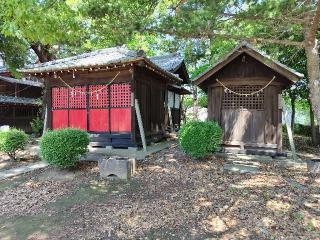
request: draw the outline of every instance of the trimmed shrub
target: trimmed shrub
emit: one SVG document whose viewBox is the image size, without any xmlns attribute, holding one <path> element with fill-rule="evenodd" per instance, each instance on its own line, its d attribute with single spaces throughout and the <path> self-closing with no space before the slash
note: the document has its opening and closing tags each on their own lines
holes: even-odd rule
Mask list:
<svg viewBox="0 0 320 240">
<path fill-rule="evenodd" d="M 0 132 L 0 150 L 1 152 L 5 152 L 12 160 L 16 160 L 17 158 L 17 152 L 24 149 L 28 141 L 28 136 L 24 131 L 13 128 L 6 131 Z"/>
<path fill-rule="evenodd" d="M 53 131 L 49 131 L 44 134 L 40 141 L 40 153 L 41 159 L 46 161 L 50 164 L 63 168 L 73 167 L 82 155 L 84 155 L 88 150 L 89 141 L 89 137 L 88 133 L 82 130 L 69 128 L 66 128 Z"/>
<path fill-rule="evenodd" d="M 44 122 L 43 121 L 38 115 L 37 117 L 33 119 L 30 123 L 33 134 L 34 133 L 38 135 L 40 135 L 42 133 L 43 127 Z"/>
<path fill-rule="evenodd" d="M 196 121 L 192 121 L 183 125 L 179 133 L 179 142 L 182 149 L 186 154 L 192 157 L 196 158 L 200 158 L 205 157 L 212 153 L 216 152 L 220 147 L 222 136 L 222 130 L 218 123 L 210 121 L 206 122 Z"/>
</svg>

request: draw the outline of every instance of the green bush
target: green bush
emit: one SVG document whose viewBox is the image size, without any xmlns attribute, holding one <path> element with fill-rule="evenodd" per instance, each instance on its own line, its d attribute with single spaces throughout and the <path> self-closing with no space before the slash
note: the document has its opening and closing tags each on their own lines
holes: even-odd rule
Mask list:
<svg viewBox="0 0 320 240">
<path fill-rule="evenodd" d="M 205 157 L 214 152 L 218 150 L 220 146 L 222 137 L 222 130 L 220 126 L 215 122 L 210 122 L 192 121 L 183 125 L 179 133 L 179 142 L 182 149 L 186 154 L 192 157 L 197 158 Z"/>
<path fill-rule="evenodd" d="M 46 161 L 50 164 L 63 168 L 73 167 L 82 155 L 84 155 L 88 150 L 87 148 L 89 144 L 89 137 L 87 132 L 77 129 L 67 128 L 53 131 L 49 131 L 44 134 L 40 141 L 40 153 L 41 159 Z"/>
<path fill-rule="evenodd" d="M 312 133 L 311 126 L 301 124 L 297 123 L 295 123 L 294 126 L 293 133 L 299 135 L 311 137 Z M 282 127 L 283 132 L 287 132 L 285 123 Z M 318 126 L 316 126 L 316 131 L 318 128 Z"/>
<path fill-rule="evenodd" d="M 6 131 L 0 132 L 0 151 L 6 153 L 12 160 L 16 160 L 17 154 L 18 151 L 24 149 L 28 141 L 28 135 L 24 132 L 22 130 L 18 130 L 18 129 L 13 128 Z"/>
<path fill-rule="evenodd" d="M 38 135 L 42 133 L 43 127 L 44 122 L 43 121 L 38 115 L 37 117 L 33 119 L 30 123 L 31 127 L 33 133 L 38 134 Z"/>
</svg>

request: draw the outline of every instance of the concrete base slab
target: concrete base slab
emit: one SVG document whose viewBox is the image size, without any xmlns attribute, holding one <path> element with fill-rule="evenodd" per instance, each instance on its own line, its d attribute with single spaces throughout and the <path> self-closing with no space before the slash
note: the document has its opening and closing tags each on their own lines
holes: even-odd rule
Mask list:
<svg viewBox="0 0 320 240">
<path fill-rule="evenodd" d="M 231 154 L 219 153 L 218 156 L 224 158 L 225 162 L 224 170 L 226 170 L 243 173 L 255 173 L 259 172 L 259 167 L 260 169 L 261 164 L 274 164 L 280 168 L 297 169 L 303 169 L 307 166 L 306 162 L 299 159 L 295 162 L 288 154 L 288 157 L 281 157 L 273 158 L 270 156 L 253 155 L 239 154 Z M 217 156 L 217 154 L 214 155 Z"/>
<path fill-rule="evenodd" d="M 150 146 L 147 146 L 147 151 L 143 151 L 142 149 L 137 150 L 136 148 L 122 149 L 117 149 L 115 148 L 111 149 L 99 148 L 95 148 L 89 147 L 89 152 L 85 156 L 81 158 L 81 160 L 92 161 L 98 161 L 103 159 L 107 157 L 116 156 L 123 157 L 134 158 L 137 160 L 143 160 L 145 157 L 169 147 L 170 143 L 170 141 L 163 141 L 165 142 L 160 142 Z"/>
<path fill-rule="evenodd" d="M 18 176 L 18 175 L 26 173 L 34 170 L 43 168 L 49 165 L 48 163 L 44 162 L 38 162 L 29 165 L 16 168 L 2 171 L 0 173 L 0 180 L 2 180 L 11 177 Z"/>
<path fill-rule="evenodd" d="M 136 147 L 128 147 L 128 150 L 131 151 L 137 151 L 140 150 Z"/>
<path fill-rule="evenodd" d="M 241 173 L 249 173 L 254 174 L 259 173 L 259 167 L 257 166 L 251 165 L 239 164 L 241 163 L 235 164 L 230 164 L 226 163 L 228 164 L 224 164 L 224 170 L 229 171 Z"/>
</svg>

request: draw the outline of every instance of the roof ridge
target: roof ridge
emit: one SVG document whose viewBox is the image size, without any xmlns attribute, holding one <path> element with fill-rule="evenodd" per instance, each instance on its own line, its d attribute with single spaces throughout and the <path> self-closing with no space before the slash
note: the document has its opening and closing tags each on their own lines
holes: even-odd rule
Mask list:
<svg viewBox="0 0 320 240">
<path fill-rule="evenodd" d="M 167 58 L 172 56 L 176 56 L 181 58 L 183 57 L 179 54 L 181 53 L 176 52 L 178 53 L 172 53 L 163 55 L 159 55 L 151 57 L 148 58 L 151 59 L 158 59 Z"/>
<path fill-rule="evenodd" d="M 123 50 L 123 52 L 122 53 L 128 56 L 132 57 L 136 57 L 136 55 L 131 56 L 126 53 L 133 53 L 137 54 L 138 52 L 139 51 L 130 50 L 127 48 L 123 46 L 117 46 L 115 47 L 114 47 L 99 49 L 92 51 L 79 54 L 68 57 L 57 59 L 47 62 L 35 64 L 30 64 L 23 67 L 23 69 L 34 68 L 36 65 L 36 67 L 52 65 L 56 64 L 70 61 L 80 59 L 80 58 L 83 59 L 88 57 L 92 57 L 101 54 L 106 53 L 110 53 L 119 51 Z"/>
<path fill-rule="evenodd" d="M 241 41 L 238 45 L 225 55 L 222 57 L 205 71 L 197 76 L 194 81 L 196 82 L 205 75 L 211 71 L 219 65 L 226 61 L 237 51 L 245 52 L 245 50 L 240 50 L 240 49 L 245 47 L 249 50 L 251 50 L 261 55 L 261 57 L 266 59 L 272 62 L 290 73 L 295 75 L 299 78 L 305 77 L 304 76 L 304 75 L 291 68 L 280 62 L 272 58 L 267 54 L 259 49 L 255 47 L 246 41 Z M 195 84 L 199 84 L 201 83 L 197 83 Z M 277 71 L 274 69 L 273 69 L 273 70 Z"/>
</svg>

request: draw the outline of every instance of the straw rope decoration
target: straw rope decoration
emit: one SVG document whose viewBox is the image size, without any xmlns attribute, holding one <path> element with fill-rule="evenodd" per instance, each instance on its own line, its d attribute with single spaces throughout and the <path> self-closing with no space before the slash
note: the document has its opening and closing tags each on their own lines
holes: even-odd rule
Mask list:
<svg viewBox="0 0 320 240">
<path fill-rule="evenodd" d="M 274 81 L 276 77 L 274 76 L 265 86 L 258 90 L 250 93 L 239 93 L 234 91 L 230 89 L 220 81 L 217 78 L 216 80 L 223 88 L 224 86 L 225 91 L 232 93 L 239 96 L 251 96 L 256 94 L 260 94 L 258 93 L 261 92 L 266 88 Z"/>
<path fill-rule="evenodd" d="M 84 91 L 82 91 L 76 90 L 67 83 L 59 76 L 56 77 L 65 84 L 68 88 L 72 90 L 72 93 L 77 93 L 77 92 L 81 94 L 92 94 L 100 92 L 105 89 L 114 82 L 114 81 L 118 76 L 120 73 L 120 71 L 119 71 L 108 84 L 101 88 L 95 91 L 90 92 Z"/>
</svg>

